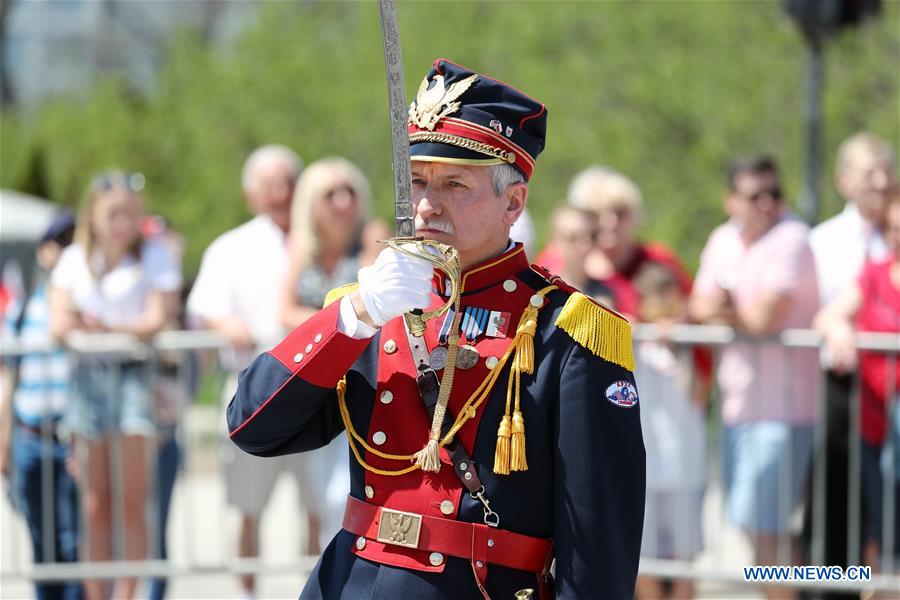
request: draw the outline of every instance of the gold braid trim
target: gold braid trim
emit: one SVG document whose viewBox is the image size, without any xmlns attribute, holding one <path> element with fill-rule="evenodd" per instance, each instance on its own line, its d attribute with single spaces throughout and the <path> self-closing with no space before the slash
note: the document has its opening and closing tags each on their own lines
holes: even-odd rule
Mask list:
<svg viewBox="0 0 900 600">
<path fill-rule="evenodd" d="M 350 448 L 359 464 L 366 470 L 376 474 L 390 476 L 399 476 L 420 468 L 418 464 L 413 464 L 404 469 L 393 471 L 379 469 L 368 464 L 361 455 L 354 441 L 358 441 L 366 450 L 383 458 L 397 460 L 412 460 L 415 455 L 398 455 L 383 453 L 368 445 L 362 437 L 357 433 L 352 424 L 346 402 L 346 376 L 337 383 L 337 392 L 340 414 L 345 427 Z"/>
<path fill-rule="evenodd" d="M 634 362 L 630 323 L 622 317 L 600 306 L 580 292 L 575 292 L 570 295 L 556 321 L 556 325 L 565 331 L 578 343 L 591 351 L 595 355 L 630 371 L 634 371 Z"/>
<path fill-rule="evenodd" d="M 458 352 L 459 328 L 462 312 L 460 308 L 460 294 L 455 294 L 454 310 L 455 314 L 453 318 L 448 341 L 449 349 L 443 376 L 440 383 L 438 400 L 435 407 L 430 435 L 426 446 L 415 454 L 415 462 L 425 471 L 439 473 L 440 467 L 439 444 L 441 437 L 441 430 L 449 401 L 453 383 Z"/>
<path fill-rule="evenodd" d="M 403 469 L 391 471 L 379 469 L 367 464 L 362 457 L 356 445 L 356 441 L 367 451 L 386 459 L 406 462 L 415 460 L 416 454 L 400 455 L 385 453 L 369 445 L 358 433 L 353 426 L 346 403 L 346 377 L 338 382 L 337 393 L 339 408 L 347 435 L 350 447 L 357 461 L 364 469 L 380 475 L 395 476 L 406 474 L 421 467 L 415 463 Z M 489 395 L 501 372 L 514 350 L 515 345 L 511 344 L 503 356 L 485 379 L 463 405 L 452 427 L 439 443 L 439 447 L 444 447 L 466 423 L 469 419 L 474 417 L 478 408 Z"/>
<path fill-rule="evenodd" d="M 347 435 L 350 448 L 356 460 L 365 470 L 379 475 L 392 476 L 400 476 L 420 468 L 419 464 L 414 463 L 405 468 L 397 470 L 386 470 L 373 467 L 365 461 L 357 447 L 357 443 L 367 451 L 382 458 L 399 461 L 415 461 L 416 454 L 401 455 L 385 453 L 369 445 L 353 426 L 346 402 L 346 376 L 338 382 L 336 391 L 341 416 Z M 517 331 L 516 337 L 495 366 L 462 406 L 453 424 L 448 432 L 439 442 L 439 447 L 443 447 L 450 442 L 462 427 L 477 414 L 477 409 L 488 398 L 504 367 L 518 347 L 522 336 L 529 333 L 530 327 L 519 328 L 523 331 Z M 537 292 L 542 296 L 558 288 L 555 286 L 549 286 Z M 510 384 L 516 385 L 511 379 Z"/>
<path fill-rule="evenodd" d="M 515 152 L 509 151 L 480 142 L 459 136 L 438 132 L 429 133 L 423 132 L 417 132 L 409 135 L 409 143 L 424 142 L 443 143 L 478 152 L 482 154 L 499 158 L 511 164 L 516 163 L 516 156 Z"/>
<path fill-rule="evenodd" d="M 335 301 L 351 293 L 357 289 L 359 285 L 358 283 L 351 283 L 335 288 L 328 292 L 324 301 L 323 308 L 328 306 Z"/>
</svg>

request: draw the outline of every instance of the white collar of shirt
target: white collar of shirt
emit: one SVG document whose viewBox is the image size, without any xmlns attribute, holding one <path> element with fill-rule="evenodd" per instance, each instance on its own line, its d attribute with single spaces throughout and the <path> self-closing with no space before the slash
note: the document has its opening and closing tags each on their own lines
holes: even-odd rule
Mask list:
<svg viewBox="0 0 900 600">
<path fill-rule="evenodd" d="M 838 296 L 840 292 L 854 281 L 866 260 L 879 260 L 887 254 L 887 247 L 884 239 L 880 232 L 861 216 L 857 207 L 853 202 L 846 202 L 843 211 L 812 231 L 811 244 L 816 260 L 821 302 L 826 304 Z"/>
<path fill-rule="evenodd" d="M 288 234 L 281 229 L 274 221 L 272 218 L 264 214 L 259 214 L 252 219 L 252 223 L 261 230 L 265 230 L 265 232 L 277 237 L 287 243 Z"/>
</svg>

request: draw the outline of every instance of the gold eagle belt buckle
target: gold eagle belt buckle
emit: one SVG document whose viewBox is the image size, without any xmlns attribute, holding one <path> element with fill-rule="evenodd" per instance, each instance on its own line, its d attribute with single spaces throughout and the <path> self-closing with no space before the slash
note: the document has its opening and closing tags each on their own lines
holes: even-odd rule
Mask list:
<svg viewBox="0 0 900 600">
<path fill-rule="evenodd" d="M 377 536 L 377 541 L 387 544 L 402 546 L 417 549 L 421 530 L 422 516 L 418 514 L 394 510 L 382 507 Z"/>
</svg>

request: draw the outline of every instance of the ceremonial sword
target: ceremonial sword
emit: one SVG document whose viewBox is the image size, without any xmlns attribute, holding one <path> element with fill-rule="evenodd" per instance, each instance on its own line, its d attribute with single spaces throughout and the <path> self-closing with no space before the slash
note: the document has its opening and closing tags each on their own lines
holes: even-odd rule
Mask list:
<svg viewBox="0 0 900 600">
<path fill-rule="evenodd" d="M 392 137 L 392 164 L 395 198 L 395 214 L 396 236 L 402 238 L 413 238 L 415 234 L 413 210 L 411 195 L 411 175 L 408 130 L 407 132 L 408 111 L 406 106 L 404 76 L 398 26 L 396 18 L 396 6 L 394 0 L 379 0 L 390 115 Z"/>
<path fill-rule="evenodd" d="M 439 443 L 442 436 L 442 427 L 453 383 L 459 336 L 460 308 L 460 284 L 461 270 L 458 251 L 451 246 L 415 236 L 415 222 L 413 214 L 409 140 L 407 126 L 408 118 L 399 34 L 396 17 L 395 0 L 379 0 L 392 136 L 392 168 L 394 179 L 396 237 L 385 241 L 387 245 L 402 253 L 427 262 L 444 272 L 452 280 L 450 296 L 444 305 L 432 311 L 417 310 L 404 315 L 406 327 L 411 336 L 410 344 L 415 345 L 413 338 L 421 338 L 424 334 L 426 320 L 436 318 L 446 313 L 453 305 L 454 311 L 448 343 L 448 355 L 436 403 L 428 442 L 413 458 L 424 471 L 438 472 L 440 468 Z"/>
<path fill-rule="evenodd" d="M 396 16 L 395 0 L 379 0 L 391 126 L 392 154 L 392 165 L 395 199 L 395 237 L 385 241 L 387 245 L 403 253 L 425 261 L 447 274 L 451 281 L 451 296 L 444 305 L 435 310 L 427 312 L 417 309 L 403 316 L 409 329 L 415 337 L 421 337 L 425 329 L 424 321 L 444 315 L 459 300 L 459 280 L 461 272 L 458 254 L 455 248 L 435 241 L 415 236 L 415 221 L 413 213 L 409 141 L 407 126 L 408 114 L 399 33 Z"/>
</svg>

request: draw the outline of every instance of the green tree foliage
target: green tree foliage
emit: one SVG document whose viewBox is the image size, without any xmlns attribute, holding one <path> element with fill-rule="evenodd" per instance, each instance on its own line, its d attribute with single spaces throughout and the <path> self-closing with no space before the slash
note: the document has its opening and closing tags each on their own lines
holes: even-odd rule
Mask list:
<svg viewBox="0 0 900 600">
<path fill-rule="evenodd" d="M 572 174 L 591 163 L 608 164 L 635 178 L 649 205 L 642 235 L 669 243 L 692 265 L 710 230 L 722 220 L 723 167 L 730 157 L 768 151 L 781 159 L 790 198 L 799 194 L 803 161 L 803 78 L 806 56 L 804 42 L 776 2 L 400 2 L 398 9 L 410 98 L 434 57 L 443 56 L 517 85 L 549 106 L 548 148 L 539 161 L 529 202 L 541 235 L 546 235 L 547 215 L 563 197 Z M 266 2 L 257 23 L 231 48 L 210 47 L 190 30 L 173 38 L 160 79 L 149 97 L 138 95 L 113 78 L 99 78 L 82 97 L 59 99 L 29 112 L 1 114 L 0 184 L 44 193 L 61 203 L 76 204 L 92 172 L 113 166 L 145 172 L 150 210 L 161 213 L 188 236 L 187 271 L 196 271 L 202 251 L 214 237 L 248 217 L 239 190 L 240 167 L 246 154 L 258 145 L 277 141 L 295 147 L 306 161 L 337 153 L 357 162 L 372 179 L 378 213 L 391 215 L 390 144 L 378 13 L 376 3 Z M 841 204 L 830 184 L 830 169 L 838 142 L 856 130 L 867 128 L 896 143 L 900 137 L 898 81 L 900 46 L 898 2 L 885 2 L 880 19 L 837 36 L 827 47 L 825 105 L 826 172 L 823 176 L 823 217 L 836 213 Z"/>
</svg>

